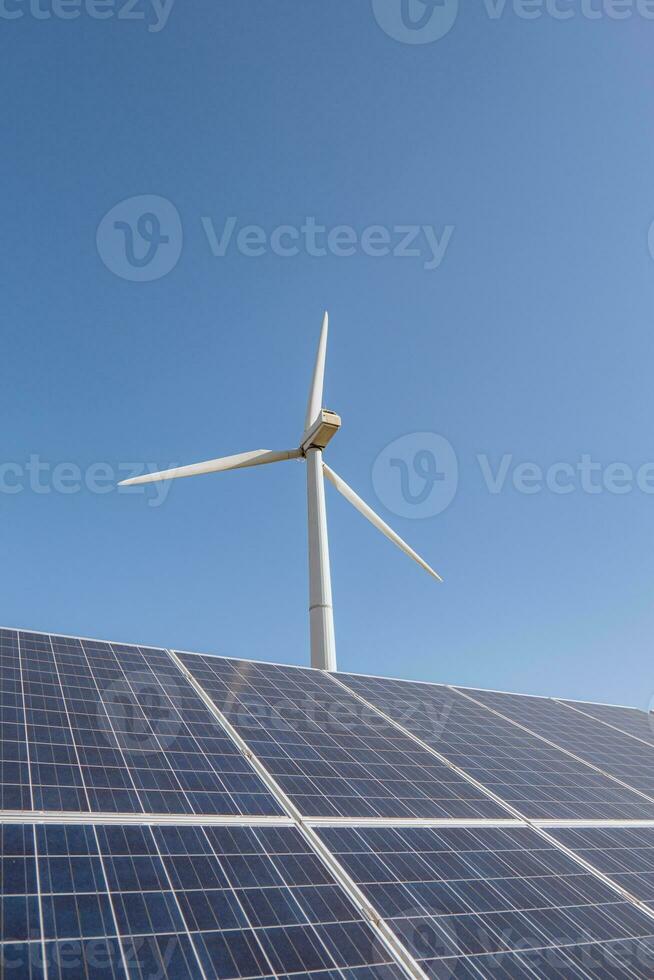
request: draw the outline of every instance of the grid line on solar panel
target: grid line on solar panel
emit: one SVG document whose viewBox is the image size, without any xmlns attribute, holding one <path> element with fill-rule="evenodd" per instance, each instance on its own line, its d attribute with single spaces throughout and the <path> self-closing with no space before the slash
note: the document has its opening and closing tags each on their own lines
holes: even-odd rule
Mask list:
<svg viewBox="0 0 654 980">
<path fill-rule="evenodd" d="M 305 817 L 470 817 L 489 818 L 506 816 L 506 809 L 400 730 L 373 708 L 367 708 L 351 693 L 334 684 L 325 673 L 310 670 L 177 652 L 173 653 L 211 700 L 215 707 L 247 745 L 279 787 Z"/>
<path fill-rule="evenodd" d="M 467 689 L 463 695 L 500 713 L 517 725 L 521 725 L 541 738 L 550 741 L 625 786 L 649 800 L 654 800 L 654 747 L 632 738 L 580 712 L 574 711 L 552 699 Z"/>
<path fill-rule="evenodd" d="M 346 674 L 339 676 L 338 681 L 439 754 L 527 819 L 654 819 L 654 806 L 651 801 L 599 772 L 591 766 L 494 712 L 456 689 L 438 685 Z"/>
<path fill-rule="evenodd" d="M 648 712 L 635 708 L 611 705 L 591 704 L 554 699 L 557 703 L 591 718 L 649 745 L 654 745 L 654 716 L 652 712 Z"/>
<path fill-rule="evenodd" d="M 441 972 L 445 963 L 465 964 L 460 976 L 473 976 L 474 957 L 507 954 L 523 959 L 532 951 L 557 950 L 572 964 L 583 945 L 622 941 L 633 943 L 651 942 L 654 935 L 654 919 L 530 828 L 411 828 L 337 828 L 320 828 L 320 836 L 427 972 L 435 976 L 460 975 Z M 569 973 L 543 972 L 538 976 L 588 977 L 581 967 Z M 481 976 L 504 975 L 490 972 Z"/>
<path fill-rule="evenodd" d="M 2 698 L 1 809 L 70 812 L 144 813 L 281 816 L 285 813 L 247 760 L 164 650 L 132 647 L 3 629 L 0 633 L 0 694 Z"/>
<path fill-rule="evenodd" d="M 174 826 L 5 825 L 4 832 L 14 864 L 2 897 L 2 952 L 11 948 L 13 960 L 25 977 L 37 961 L 35 933 L 44 935 L 48 980 L 81 976 L 109 976 L 118 980 L 164 976 L 202 980 L 316 976 L 316 980 L 401 980 L 406 975 L 296 828 L 213 828 Z M 35 900 L 36 864 L 41 868 L 43 914 L 40 918 Z M 22 844 L 20 869 L 16 859 L 16 844 Z M 5 915 L 7 901 L 15 899 L 10 915 Z"/>
<path fill-rule="evenodd" d="M 628 826 L 616 827 L 585 827 L 551 828 L 548 832 L 555 840 L 585 860 L 599 872 L 642 902 L 654 913 L 654 827 L 636 827 Z"/>
</svg>

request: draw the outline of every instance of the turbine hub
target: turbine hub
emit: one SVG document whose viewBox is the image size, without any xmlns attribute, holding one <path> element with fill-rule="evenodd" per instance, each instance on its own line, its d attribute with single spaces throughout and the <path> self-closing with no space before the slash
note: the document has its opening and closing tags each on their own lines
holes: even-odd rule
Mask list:
<svg viewBox="0 0 654 980">
<path fill-rule="evenodd" d="M 339 415 L 327 409 L 321 409 L 316 419 L 309 429 L 305 432 L 302 438 L 301 448 L 304 454 L 310 449 L 315 448 L 323 450 L 328 444 L 337 432 L 341 426 L 341 419 Z"/>
</svg>

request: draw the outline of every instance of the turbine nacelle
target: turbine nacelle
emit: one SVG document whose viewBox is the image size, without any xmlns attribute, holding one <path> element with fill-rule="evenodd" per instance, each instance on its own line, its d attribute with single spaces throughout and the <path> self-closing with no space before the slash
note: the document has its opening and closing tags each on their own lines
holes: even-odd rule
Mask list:
<svg viewBox="0 0 654 980">
<path fill-rule="evenodd" d="M 341 426 L 341 419 L 339 415 L 327 409 L 321 409 L 316 419 L 307 431 L 303 434 L 300 448 L 304 455 L 310 448 L 324 450 L 331 440 L 336 434 Z"/>
</svg>

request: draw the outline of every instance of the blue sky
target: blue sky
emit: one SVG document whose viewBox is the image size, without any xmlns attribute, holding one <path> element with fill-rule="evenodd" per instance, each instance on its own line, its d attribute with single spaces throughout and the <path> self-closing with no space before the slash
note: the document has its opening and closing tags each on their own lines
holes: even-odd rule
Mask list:
<svg viewBox="0 0 654 980">
<path fill-rule="evenodd" d="M 432 40 L 402 26 L 399 0 L 242 0 L 125 6 L 125 0 L 49 6 L 47 0 L 3 0 L 0 19 L 4 89 L 1 218 L 4 241 L 1 513 L 4 519 L 3 624 L 292 663 L 308 662 L 304 468 L 296 463 L 176 483 L 167 496 L 90 492 L 89 480 L 109 488 L 131 462 L 164 466 L 262 447 L 287 448 L 299 439 L 322 310 L 332 314 L 325 402 L 343 416 L 343 430 L 329 448 L 329 463 L 445 576 L 439 587 L 327 488 L 338 652 L 342 669 L 647 706 L 653 694 L 654 580 L 652 391 L 654 265 L 647 238 L 654 217 L 651 48 L 654 26 L 643 0 L 620 21 L 608 0 L 560 0 L 542 8 L 484 2 L 434 9 L 412 0 L 408 12 L 443 37 Z M 435 444 L 420 432 L 443 436 L 458 460 L 458 482 L 448 460 L 425 517 L 410 510 L 426 485 L 415 468 Z M 378 469 L 391 458 L 403 458 L 411 492 L 400 490 L 401 465 Z M 327 229 L 316 244 L 307 239 L 307 220 Z"/>
</svg>

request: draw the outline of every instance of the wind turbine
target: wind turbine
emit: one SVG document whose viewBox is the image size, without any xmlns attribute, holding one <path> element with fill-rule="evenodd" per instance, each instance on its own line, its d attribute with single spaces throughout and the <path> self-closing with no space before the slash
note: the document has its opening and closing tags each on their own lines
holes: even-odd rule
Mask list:
<svg viewBox="0 0 654 980">
<path fill-rule="evenodd" d="M 311 664 L 313 668 L 336 671 L 336 658 L 330 566 L 323 475 L 372 524 L 439 582 L 442 578 L 382 520 L 323 460 L 323 452 L 341 426 L 341 418 L 335 413 L 322 407 L 329 318 L 325 312 L 322 326 L 305 419 L 305 429 L 298 448 L 281 451 L 273 451 L 261 449 L 149 474 L 122 481 L 120 485 L 134 485 L 256 466 L 294 459 L 305 459 L 307 466 L 308 533 L 310 588 L 309 616 L 310 620 Z"/>
</svg>

